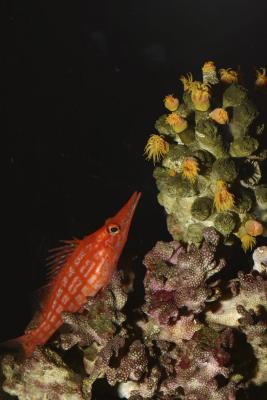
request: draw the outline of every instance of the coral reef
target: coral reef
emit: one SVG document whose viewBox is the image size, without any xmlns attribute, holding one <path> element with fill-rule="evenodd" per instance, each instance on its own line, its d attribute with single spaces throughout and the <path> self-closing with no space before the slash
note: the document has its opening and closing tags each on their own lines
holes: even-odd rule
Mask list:
<svg viewBox="0 0 267 400">
<path fill-rule="evenodd" d="M 155 124 L 156 131 L 169 143 L 169 149 L 155 168 L 154 175 L 159 192 L 158 200 L 168 214 L 167 223 L 168 229 L 174 239 L 197 244 L 201 243 L 203 227 L 213 226 L 223 235 L 226 243 L 232 242 L 234 236 L 238 238 L 242 247 L 246 251 L 254 247 L 257 240 L 253 235 L 248 236 L 242 228 L 246 221 L 252 219 L 264 225 L 266 231 L 266 197 L 266 167 L 267 147 L 260 113 L 254 101 L 256 91 L 250 91 L 242 84 L 237 72 L 231 69 L 220 69 L 217 76 L 215 63 L 209 61 L 202 66 L 203 82 L 194 80 L 192 74 L 180 77 L 184 88 L 182 100 L 177 102 L 177 109 L 158 118 Z M 257 72 L 255 88 L 266 84 L 265 68 L 260 68 Z M 183 120 L 182 130 L 175 129 L 178 120 Z"/>
<path fill-rule="evenodd" d="M 236 278 L 221 282 L 220 273 L 228 267 L 219 255 L 224 246 L 220 236 L 213 227 L 203 229 L 204 240 L 198 249 L 193 243 L 186 246 L 177 241 L 157 242 L 144 259 L 146 273 L 144 281 L 145 299 L 142 309 L 137 311 L 131 324 L 126 320 L 125 311 L 127 296 L 121 273 L 115 274 L 109 286 L 86 304 L 79 314 L 63 314 L 65 325 L 52 340 L 49 347 L 38 347 L 30 358 L 23 359 L 19 355 L 7 354 L 2 361 L 2 369 L 5 379 L 3 385 L 4 391 L 21 399 L 91 399 L 94 392 L 94 383 L 104 378 L 111 387 L 117 387 L 119 397 L 131 399 L 186 399 L 235 400 L 237 395 L 253 384 L 259 386 L 267 382 L 267 325 L 266 321 L 267 301 L 267 246 L 261 246 L 253 252 L 254 265 L 249 272 L 239 271 Z M 251 353 L 242 360 L 243 370 L 234 364 L 239 352 L 237 334 L 245 335 L 246 341 L 241 351 Z M 250 375 L 242 371 L 252 364 Z"/>
<path fill-rule="evenodd" d="M 101 398 L 139 400 L 239 400 L 266 399 L 267 370 L 267 246 L 264 242 L 267 217 L 267 186 L 264 171 L 267 156 L 257 109 L 249 97 L 249 92 L 239 81 L 239 74 L 231 69 L 220 69 L 218 75 L 214 62 L 206 62 L 202 69 L 203 81 L 194 81 L 191 73 L 180 78 L 184 87 L 183 102 L 173 95 L 164 97 L 164 105 L 171 114 L 160 117 L 156 123 L 158 133 L 150 136 L 144 154 L 156 164 L 154 174 L 159 192 L 158 199 L 167 212 L 167 226 L 174 239 L 168 242 L 158 241 L 144 257 L 144 296 L 142 304 L 132 280 L 127 280 L 121 271 L 114 274 L 108 286 L 93 297 L 77 313 L 61 312 L 64 323 L 46 345 L 37 347 L 31 356 L 25 358 L 22 354 L 10 353 L 3 356 L 1 361 L 4 392 L 21 400 L 88 400 Z M 254 88 L 260 91 L 267 86 L 264 69 L 258 69 Z M 240 246 L 245 252 L 253 249 L 252 254 L 243 254 Z M 140 279 L 137 271 L 135 279 Z"/>
</svg>

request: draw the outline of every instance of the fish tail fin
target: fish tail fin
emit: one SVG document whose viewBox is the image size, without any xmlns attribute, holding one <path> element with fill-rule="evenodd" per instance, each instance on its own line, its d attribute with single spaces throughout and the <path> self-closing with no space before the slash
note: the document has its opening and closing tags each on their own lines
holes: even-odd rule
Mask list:
<svg viewBox="0 0 267 400">
<path fill-rule="evenodd" d="M 34 350 L 35 346 L 35 342 L 34 344 L 30 339 L 28 334 L 24 334 L 24 335 L 5 341 L 0 344 L 0 347 L 20 352 L 21 353 L 26 356 L 30 356 Z"/>
</svg>

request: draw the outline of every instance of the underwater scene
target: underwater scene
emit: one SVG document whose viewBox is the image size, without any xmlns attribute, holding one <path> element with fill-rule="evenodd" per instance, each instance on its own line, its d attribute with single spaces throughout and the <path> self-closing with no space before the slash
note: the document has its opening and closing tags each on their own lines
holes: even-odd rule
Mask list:
<svg viewBox="0 0 267 400">
<path fill-rule="evenodd" d="M 267 3 L 260 1 L 163 0 L 52 2 L 23 3 L 16 0 L 3 4 L 6 36 L 3 46 L 2 113 L 6 167 L 3 178 L 4 215 L 4 234 L 1 282 L 0 378 L 0 400 L 151 400 L 267 400 L 267 32 L 266 27 Z"/>
</svg>

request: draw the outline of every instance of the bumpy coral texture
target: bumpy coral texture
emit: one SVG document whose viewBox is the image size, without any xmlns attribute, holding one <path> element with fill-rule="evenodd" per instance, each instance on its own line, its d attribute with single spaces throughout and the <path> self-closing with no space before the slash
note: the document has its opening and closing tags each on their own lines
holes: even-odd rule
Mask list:
<svg viewBox="0 0 267 400">
<path fill-rule="evenodd" d="M 216 252 L 220 249 L 219 236 L 213 228 L 205 228 L 204 233 L 205 241 L 199 249 L 191 246 L 186 248 L 176 241 L 167 243 L 159 242 L 146 256 L 144 261 L 147 271 L 145 279 L 146 301 L 143 308 L 147 318 L 142 318 L 138 323 L 143 332 L 143 339 L 154 365 L 151 375 L 138 382 L 128 381 L 119 385 L 121 395 L 131 400 L 136 398 L 175 399 L 204 399 L 235 400 L 238 390 L 240 394 L 251 385 L 264 385 L 267 381 L 266 337 L 267 333 L 266 315 L 267 307 L 267 246 L 262 246 L 256 249 L 253 254 L 254 265 L 250 272 L 239 272 L 237 278 L 221 283 L 217 276 L 225 262 L 218 260 L 216 268 L 211 253 L 216 259 Z M 245 342 L 238 343 L 240 334 L 245 335 Z M 219 377 L 224 377 L 224 385 L 218 385 Z M 203 293 L 198 298 L 195 293 Z M 187 287 L 187 296 L 183 293 Z M 235 359 L 236 365 L 232 364 Z M 157 384 L 155 389 L 155 379 Z"/>
<path fill-rule="evenodd" d="M 108 398 L 123 398 L 131 400 L 249 400 L 266 399 L 267 370 L 267 246 L 262 243 L 250 254 L 244 252 L 242 262 L 233 258 L 236 249 L 249 251 L 266 233 L 267 187 L 264 168 L 267 154 L 263 138 L 264 128 L 257 109 L 249 97 L 247 89 L 238 82 L 238 73 L 231 69 L 220 69 L 218 78 L 215 64 L 209 60 L 202 68 L 204 82 L 194 81 L 192 73 L 181 78 L 184 87 L 183 102 L 172 96 L 165 98 L 164 103 L 171 116 L 163 115 L 156 123 L 156 128 L 165 145 L 150 156 L 154 162 L 160 162 L 153 171 L 159 191 L 158 199 L 167 212 L 167 226 L 174 239 L 169 242 L 158 241 L 145 256 L 143 262 L 145 270 L 143 303 L 140 307 L 140 292 L 131 292 L 134 286 L 127 284 L 121 272 L 115 273 L 109 285 L 92 299 L 77 313 L 62 313 L 64 324 L 47 345 L 36 349 L 31 357 L 26 358 L 14 353 L 2 356 L 2 387 L 5 392 L 21 400 L 84 400 Z M 261 84 L 266 72 L 261 68 L 257 73 L 255 85 L 260 95 L 265 86 Z M 127 303 L 130 292 L 132 300 Z M 256 387 L 256 395 L 251 390 Z"/>
<path fill-rule="evenodd" d="M 220 300 L 219 306 L 216 311 L 209 311 L 206 313 L 206 317 L 209 323 L 214 323 L 221 324 L 225 326 L 238 327 L 240 317 L 238 307 L 241 306 L 247 310 L 251 310 L 259 316 L 263 309 L 267 310 L 267 280 L 263 276 L 250 273 L 246 274 L 240 271 L 237 278 L 229 282 L 231 296 L 226 291 L 226 298 Z"/>
<path fill-rule="evenodd" d="M 168 398 L 209 399 L 235 399 L 236 385 L 229 382 L 220 389 L 217 383 L 217 377 L 221 375 L 228 379 L 230 371 L 230 354 L 225 350 L 233 345 L 233 337 L 231 329 L 226 329 L 219 333 L 210 328 L 205 327 L 197 316 L 205 309 L 206 302 L 214 302 L 218 297 L 217 280 L 213 277 L 225 267 L 225 261 L 216 257 L 217 250 L 220 245 L 220 239 L 214 228 L 204 228 L 204 241 L 198 250 L 193 244 L 187 247 L 176 241 L 167 243 L 163 242 L 157 242 L 153 249 L 145 256 L 144 263 L 147 269 L 145 280 L 145 304 L 143 308 L 146 316 L 137 322 L 143 333 L 143 338 L 151 358 L 154 362 L 154 368 L 148 376 L 139 383 L 129 381 L 120 384 L 119 390 L 122 395 L 131 399 L 135 395 L 139 394 L 143 398 L 161 398 L 161 394 Z"/>
<path fill-rule="evenodd" d="M 203 237 L 202 232 L 204 227 L 213 226 L 223 235 L 226 243 L 238 242 L 245 251 L 251 250 L 257 243 L 257 237 L 238 234 L 239 228 L 245 224 L 247 220 L 253 219 L 264 225 L 264 234 L 266 234 L 266 224 L 267 220 L 266 211 L 267 206 L 266 195 L 267 170 L 266 165 L 267 153 L 265 135 L 266 129 L 262 123 L 262 118 L 256 104 L 250 99 L 255 97 L 255 93 L 249 93 L 245 86 L 240 84 L 238 74 L 232 69 L 220 69 L 220 81 L 217 77 L 216 67 L 213 62 L 209 61 L 202 68 L 203 82 L 194 81 L 192 73 L 180 78 L 185 88 L 176 114 L 187 120 L 187 128 L 182 132 L 175 131 L 164 122 L 164 114 L 156 121 L 155 128 L 170 144 L 168 152 L 160 163 L 155 167 L 154 174 L 159 192 L 158 201 L 165 209 L 168 215 L 167 222 L 168 229 L 175 240 L 182 240 L 199 244 Z M 198 170 L 193 179 L 186 179 L 182 166 L 186 158 L 195 160 Z M 205 103 L 205 107 L 201 109 L 192 94 L 197 92 L 201 89 L 205 93 L 209 93 L 209 101 Z M 257 104 L 267 103 L 263 93 L 261 97 L 257 94 Z M 256 82 L 265 74 L 265 69 L 258 69 Z M 230 211 L 231 215 L 224 216 L 219 214 L 225 211 Z M 198 203 L 198 199 L 207 199 L 201 203 Z M 220 219 L 219 230 L 216 223 Z M 256 83 L 255 90 L 259 87 Z"/>
<path fill-rule="evenodd" d="M 20 399 L 31 400 L 38 400 L 49 399 L 62 400 L 66 399 L 73 400 L 82 400 L 83 398 L 81 385 L 82 381 L 81 377 L 75 373 L 65 364 L 60 356 L 51 350 L 47 349 L 36 349 L 32 357 L 22 362 L 18 362 L 15 357 L 11 355 L 7 355 L 2 362 L 2 368 L 5 379 L 3 386 L 4 391 Z"/>
<path fill-rule="evenodd" d="M 230 400 L 235 399 L 236 387 L 236 383 L 232 382 L 228 382 L 220 388 L 217 382 L 217 377 L 222 376 L 227 380 L 231 372 L 230 363 L 230 357 L 227 350 L 231 348 L 233 344 L 233 338 L 231 330 L 225 330 L 219 334 L 212 330 L 203 329 L 190 340 L 186 341 L 179 345 L 174 346 L 169 342 L 158 340 L 146 344 L 151 356 L 151 361 L 154 365 L 150 373 L 141 382 L 137 383 L 130 380 L 119 385 L 119 393 L 126 398 L 133 399 L 140 395 L 139 398 L 168 399 L 196 399 L 200 400 L 207 399 Z"/>
<path fill-rule="evenodd" d="M 210 301 L 216 292 L 216 288 L 211 284 L 207 284 L 207 280 L 222 269 L 225 265 L 225 261 L 221 258 L 218 262 L 215 257 L 216 251 L 219 241 L 219 236 L 213 228 L 205 228 L 203 233 L 205 238 L 199 250 L 195 245 L 189 245 L 187 249 L 178 242 L 174 241 L 169 243 L 158 242 L 154 248 L 145 257 L 144 263 L 147 268 L 147 273 L 145 278 L 146 298 L 145 311 L 161 325 L 172 324 L 178 320 L 180 316 L 179 309 L 186 307 L 188 312 L 197 313 L 201 311 L 205 306 L 205 301 Z"/>
<path fill-rule="evenodd" d="M 95 342 L 97 345 L 104 345 L 117 333 L 118 329 L 125 320 L 125 316 L 121 311 L 126 303 L 127 299 L 127 293 L 122 289 L 121 276 L 119 273 L 115 273 L 108 289 L 99 293 L 96 297 L 87 299 L 88 301 L 84 308 L 83 312 L 79 314 L 75 314 L 64 312 L 62 316 L 65 323 L 70 328 L 68 332 L 60 334 L 59 344 L 64 350 L 68 350 L 76 344 L 83 346 L 88 346 Z"/>
<path fill-rule="evenodd" d="M 7 393 L 18 396 L 21 400 L 40 400 L 46 398 L 57 399 L 90 399 L 92 386 L 96 379 L 103 377 L 107 374 L 112 375 L 112 369 L 108 367 L 111 357 L 118 355 L 118 350 L 124 346 L 127 333 L 122 326 L 125 320 L 125 315 L 121 312 L 127 300 L 127 294 L 123 286 L 121 273 L 115 273 L 109 287 L 94 298 L 90 298 L 81 313 L 63 313 L 62 316 L 65 322 L 63 334 L 59 332 L 53 343 L 53 347 L 67 351 L 78 345 L 82 354 L 74 356 L 82 359 L 84 367 L 78 367 L 85 372 L 76 375 L 72 369 L 63 362 L 59 354 L 49 349 L 38 348 L 30 358 L 23 359 L 8 355 L 2 360 L 2 368 L 5 379 L 3 388 Z M 74 357 L 74 366 L 77 370 L 76 362 Z M 115 376 L 111 382 L 116 382 Z"/>
<path fill-rule="evenodd" d="M 138 310 L 130 326 L 125 319 L 124 308 L 127 298 L 121 274 L 116 274 L 108 288 L 91 300 L 80 313 L 63 315 L 65 319 L 64 333 L 59 333 L 51 344 L 54 349 L 38 347 L 31 358 L 23 359 L 14 355 L 6 355 L 1 363 L 4 377 L 3 389 L 21 400 L 62 399 L 91 399 L 96 381 L 104 378 L 108 384 L 117 388 L 119 397 L 131 399 L 224 400 L 236 400 L 237 392 L 252 384 L 259 386 L 267 381 L 266 342 L 267 328 L 265 316 L 267 309 L 267 246 L 258 247 L 253 254 L 254 267 L 247 273 L 240 271 L 236 278 L 222 283 L 219 278 L 226 266 L 225 261 L 218 256 L 224 248 L 219 235 L 214 228 L 204 228 L 204 239 L 199 249 L 194 245 L 185 246 L 178 242 L 158 242 L 145 257 L 144 262 L 147 269 L 145 280 L 145 300 L 142 310 Z M 238 351 L 238 332 L 244 335 L 246 340 Z M 234 363 L 237 357 L 240 351 L 243 371 Z M 74 351 L 72 356 L 67 352 Z M 251 372 L 246 376 L 248 368 Z"/>
</svg>

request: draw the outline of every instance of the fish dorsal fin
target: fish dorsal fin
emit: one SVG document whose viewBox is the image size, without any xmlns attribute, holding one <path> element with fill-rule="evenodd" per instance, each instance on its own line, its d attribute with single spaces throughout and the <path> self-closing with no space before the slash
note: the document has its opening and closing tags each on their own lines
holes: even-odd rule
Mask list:
<svg viewBox="0 0 267 400">
<path fill-rule="evenodd" d="M 75 238 L 72 240 L 63 240 L 61 241 L 62 245 L 53 249 L 49 250 L 49 253 L 51 253 L 47 258 L 47 274 L 48 282 L 50 282 L 56 277 L 60 270 L 66 263 L 69 258 L 72 254 L 80 242 L 80 240 Z"/>
</svg>

